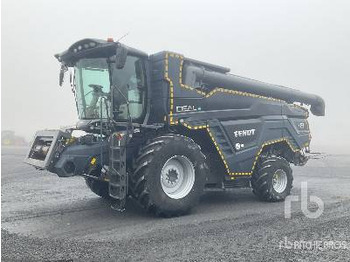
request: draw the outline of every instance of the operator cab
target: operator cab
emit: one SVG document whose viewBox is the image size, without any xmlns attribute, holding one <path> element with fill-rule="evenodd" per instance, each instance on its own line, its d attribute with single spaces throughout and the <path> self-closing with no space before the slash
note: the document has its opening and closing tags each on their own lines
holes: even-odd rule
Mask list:
<svg viewBox="0 0 350 262">
<path fill-rule="evenodd" d="M 84 39 L 75 43 L 66 51 L 54 56 L 62 63 L 60 75 L 60 85 L 62 84 L 64 74 L 68 69 L 71 73 L 71 83 L 73 92 L 75 95 L 77 110 L 80 123 L 84 122 L 91 123 L 102 120 L 106 121 L 113 120 L 116 122 L 125 122 L 129 121 L 142 123 L 146 113 L 147 82 L 146 71 L 148 55 L 140 51 L 123 45 L 117 42 L 91 39 Z"/>
</svg>

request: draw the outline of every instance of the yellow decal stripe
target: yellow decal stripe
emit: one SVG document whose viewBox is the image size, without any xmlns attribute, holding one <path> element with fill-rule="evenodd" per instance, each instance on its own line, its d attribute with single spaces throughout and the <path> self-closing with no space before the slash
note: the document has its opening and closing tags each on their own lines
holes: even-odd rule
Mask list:
<svg viewBox="0 0 350 262">
<path fill-rule="evenodd" d="M 255 158 L 253 165 L 250 172 L 231 172 L 226 159 L 223 152 L 221 150 L 212 133 L 210 130 L 209 125 L 192 126 L 186 123 L 182 123 L 183 125 L 189 129 L 206 129 L 215 147 L 221 158 L 226 169 L 228 174 L 232 176 L 248 176 L 252 175 L 257 162 L 259 157 L 265 146 L 266 146 L 282 142 L 286 142 L 287 144 L 293 152 L 297 152 L 301 150 L 299 149 L 295 149 L 287 138 L 284 138 L 267 141 L 263 143 Z M 305 146 L 309 145 L 306 142 L 304 146 Z"/>
</svg>

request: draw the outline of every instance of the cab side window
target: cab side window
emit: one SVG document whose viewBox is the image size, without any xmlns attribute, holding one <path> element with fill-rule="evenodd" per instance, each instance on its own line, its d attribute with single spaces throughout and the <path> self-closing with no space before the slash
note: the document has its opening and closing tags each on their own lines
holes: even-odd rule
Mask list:
<svg viewBox="0 0 350 262">
<path fill-rule="evenodd" d="M 120 113 L 117 118 L 120 119 L 127 119 L 127 104 L 125 100 L 125 96 L 129 102 L 129 108 L 131 117 L 134 119 L 141 117 L 144 109 L 145 100 L 146 84 L 145 67 L 143 59 L 135 56 L 128 56 L 125 64 L 124 68 L 120 69 L 113 69 L 113 74 L 112 78 L 113 84 L 124 94 L 122 95 L 118 92 L 114 92 L 114 101 L 119 109 Z"/>
</svg>

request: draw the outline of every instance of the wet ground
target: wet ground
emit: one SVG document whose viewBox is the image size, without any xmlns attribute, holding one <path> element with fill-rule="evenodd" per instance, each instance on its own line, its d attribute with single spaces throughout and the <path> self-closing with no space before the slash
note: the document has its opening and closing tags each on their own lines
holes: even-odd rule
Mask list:
<svg viewBox="0 0 350 262">
<path fill-rule="evenodd" d="M 324 212 L 319 218 L 309 218 L 301 211 L 301 202 L 293 202 L 291 218 L 285 218 L 285 203 L 264 203 L 257 200 L 249 189 L 237 189 L 233 191 L 204 194 L 200 204 L 188 215 L 171 219 L 157 218 L 146 213 L 132 201 L 128 201 L 125 213 L 119 213 L 110 209 L 109 203 L 90 192 L 81 177 L 64 178 L 42 171 L 38 171 L 23 163 L 25 148 L 2 148 L 1 201 L 2 211 L 2 261 L 204 261 L 350 261 L 350 155 L 324 155 L 317 159 L 313 159 L 304 167 L 293 167 L 295 180 L 292 195 L 301 197 L 301 182 L 307 182 L 307 194 L 320 198 L 324 204 Z M 317 205 L 308 201 L 309 212 L 317 211 Z"/>
</svg>

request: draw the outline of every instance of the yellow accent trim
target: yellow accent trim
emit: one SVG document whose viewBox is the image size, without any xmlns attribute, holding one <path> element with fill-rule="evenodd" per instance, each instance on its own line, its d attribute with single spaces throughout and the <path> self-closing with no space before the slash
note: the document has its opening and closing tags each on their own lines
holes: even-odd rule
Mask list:
<svg viewBox="0 0 350 262">
<path fill-rule="evenodd" d="M 181 87 L 194 91 L 206 98 L 210 97 L 219 92 L 234 95 L 241 96 L 245 96 L 260 99 L 265 99 L 270 101 L 281 102 L 285 102 L 284 100 L 278 99 L 271 97 L 264 96 L 251 93 L 233 90 L 217 87 L 208 93 L 203 92 L 192 87 L 187 85 L 183 84 L 183 72 L 184 56 L 174 53 L 166 52 L 165 69 L 165 79 L 169 82 L 170 86 L 170 106 L 171 104 L 170 114 L 173 115 L 174 113 L 174 88 L 172 80 L 169 77 L 168 71 L 169 69 L 169 56 L 171 57 L 180 59 L 179 78 L 179 82 Z M 309 114 L 307 110 L 301 106 L 294 104 L 289 104 L 289 105 L 305 110 L 305 117 L 307 118 Z M 170 124 L 175 124 L 171 116 Z"/>
<path fill-rule="evenodd" d="M 169 77 L 169 72 L 168 74 L 169 68 L 169 55 L 171 56 L 175 55 L 170 53 L 166 53 L 165 65 L 164 78 L 169 82 L 170 90 L 170 106 L 169 117 L 169 121 L 170 125 L 172 125 L 176 124 L 176 121 L 174 121 L 173 113 L 174 109 L 174 86 L 172 81 Z"/>
<path fill-rule="evenodd" d="M 179 78 L 180 86 L 187 89 L 195 91 L 199 94 L 202 95 L 207 98 L 213 95 L 218 92 L 227 93 L 229 94 L 243 96 L 247 96 L 255 98 L 266 99 L 268 100 L 281 102 L 284 100 L 277 99 L 270 97 L 263 96 L 251 93 L 239 91 L 232 90 L 218 87 L 214 88 L 213 90 L 208 93 L 203 92 L 192 87 L 187 85 L 183 84 L 183 75 L 182 68 L 183 70 L 184 57 L 179 55 L 178 58 L 180 58 L 180 63 Z"/>
<path fill-rule="evenodd" d="M 96 159 L 97 158 L 93 157 L 90 162 L 91 165 L 95 165 L 96 163 Z"/>
<path fill-rule="evenodd" d="M 228 175 L 235 176 L 248 176 L 252 175 L 258 159 L 265 146 L 266 146 L 281 142 L 286 142 L 287 144 L 293 152 L 297 152 L 301 150 L 295 149 L 291 144 L 287 138 L 284 138 L 267 141 L 263 143 L 255 158 L 253 165 L 250 172 L 231 172 L 223 153 L 222 152 L 214 138 L 214 137 L 210 130 L 208 125 L 207 131 L 209 135 L 213 142 L 222 160 L 227 171 Z M 305 146 L 308 144 L 307 142 Z"/>
<path fill-rule="evenodd" d="M 208 125 L 190 126 L 192 125 L 190 125 L 185 122 L 184 122 L 180 124 L 182 124 L 182 125 L 191 130 L 194 129 L 192 130 L 204 129 L 208 128 Z"/>
<path fill-rule="evenodd" d="M 287 138 L 283 138 L 271 140 L 264 142 L 261 147 L 256 156 L 252 167 L 250 172 L 231 172 L 224 155 L 216 141 L 211 131 L 210 130 L 209 125 L 206 125 L 192 126 L 184 122 L 183 121 L 182 125 L 191 130 L 204 129 L 206 129 L 210 137 L 213 142 L 216 149 L 220 156 L 227 171 L 228 175 L 235 176 L 248 176 L 252 175 L 258 159 L 265 146 L 266 146 L 282 142 L 286 142 L 286 143 L 293 152 L 297 152 L 301 150 L 299 149 L 295 149 Z M 303 146 L 304 147 L 308 146 L 310 142 L 306 142 Z"/>
<path fill-rule="evenodd" d="M 207 131 L 208 133 L 214 144 L 214 145 L 216 148 L 221 158 L 226 169 L 229 175 L 231 173 L 228 165 L 226 160 L 217 143 L 214 138 L 213 134 L 211 132 L 209 127 L 208 126 Z"/>
<path fill-rule="evenodd" d="M 169 82 L 170 90 L 170 104 L 169 121 L 170 125 L 176 125 L 179 123 L 177 119 L 174 119 L 173 115 L 174 109 L 174 86 L 172 81 L 169 77 L 169 56 L 180 59 L 179 80 L 181 87 L 194 91 L 203 96 L 207 98 L 219 92 L 230 94 L 232 95 L 245 96 L 279 102 L 286 102 L 283 100 L 273 98 L 250 93 L 233 90 L 226 89 L 217 87 L 208 93 L 203 92 L 194 88 L 183 84 L 182 79 L 183 72 L 182 71 L 184 61 L 184 57 L 180 55 L 173 53 L 166 52 L 165 58 L 165 67 L 164 78 Z M 228 165 L 223 153 L 221 151 L 211 132 L 210 133 L 209 125 L 192 126 L 184 122 L 183 125 L 187 128 L 192 130 L 203 129 L 207 129 L 208 132 L 220 156 L 229 175 L 234 176 L 240 176 L 238 175 L 247 176 L 252 175 L 253 172 L 258 159 L 262 151 L 265 146 L 281 142 L 286 142 L 290 149 L 294 152 L 301 151 L 298 149 L 294 149 L 293 147 L 287 138 L 278 139 L 269 141 L 263 143 L 255 158 L 252 168 L 250 172 L 231 172 Z M 301 107 L 297 105 L 291 104 L 296 107 Z M 303 146 L 308 146 L 308 142 Z M 309 114 L 306 110 L 306 116 Z M 310 136 L 311 141 L 311 135 L 309 132 Z"/>
<path fill-rule="evenodd" d="M 268 141 L 262 144 L 262 145 L 255 158 L 252 169 L 250 173 L 252 174 L 253 172 L 259 157 L 264 147 L 270 145 L 281 142 L 286 142 L 287 144 L 293 152 L 301 151 L 298 149 L 294 149 L 293 147 L 287 138 L 280 138 L 282 139 L 277 139 Z"/>
<path fill-rule="evenodd" d="M 215 93 L 220 92 L 229 94 L 233 95 L 242 96 L 252 97 L 254 98 L 270 100 L 271 101 L 282 102 L 282 100 L 277 99 L 269 97 L 267 97 L 255 94 L 239 91 L 225 89 L 223 88 L 218 88 L 218 87 L 211 91 L 207 94 L 204 96 L 207 98 L 214 95 Z"/>
<path fill-rule="evenodd" d="M 263 96 L 251 93 L 232 90 L 217 87 L 208 93 L 203 92 L 192 87 L 187 85 L 183 84 L 183 70 L 184 57 L 178 54 L 166 52 L 165 57 L 165 70 L 164 75 L 165 79 L 169 82 L 170 90 L 170 104 L 169 121 L 171 126 L 177 123 L 173 116 L 174 112 L 174 86 L 172 81 L 169 77 L 169 57 L 177 58 L 180 59 L 179 78 L 180 86 L 189 90 L 194 91 L 206 98 L 210 97 L 219 92 L 233 95 L 253 97 L 254 98 L 270 100 L 270 101 L 283 102 L 283 100 L 277 99 L 270 97 Z"/>
</svg>

